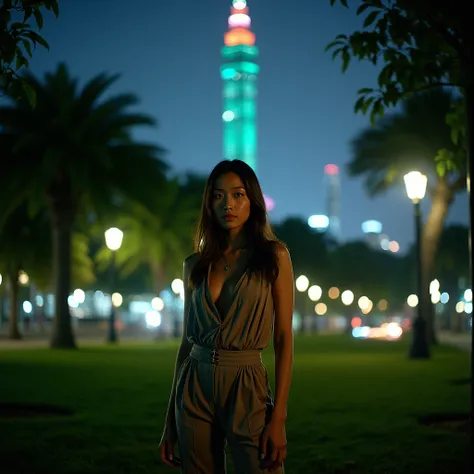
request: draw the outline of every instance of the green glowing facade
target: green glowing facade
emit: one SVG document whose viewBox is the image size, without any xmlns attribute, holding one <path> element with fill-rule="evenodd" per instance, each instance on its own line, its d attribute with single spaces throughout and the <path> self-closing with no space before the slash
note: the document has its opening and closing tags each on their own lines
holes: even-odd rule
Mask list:
<svg viewBox="0 0 474 474">
<path fill-rule="evenodd" d="M 225 35 L 225 45 L 221 50 L 223 61 L 220 71 L 223 82 L 223 159 L 239 159 L 250 165 L 257 173 L 257 123 L 256 110 L 258 65 L 256 61 L 258 57 L 258 49 L 255 45 L 255 36 L 250 30 L 250 20 L 246 0 L 234 0 L 229 21 L 229 29 Z"/>
</svg>

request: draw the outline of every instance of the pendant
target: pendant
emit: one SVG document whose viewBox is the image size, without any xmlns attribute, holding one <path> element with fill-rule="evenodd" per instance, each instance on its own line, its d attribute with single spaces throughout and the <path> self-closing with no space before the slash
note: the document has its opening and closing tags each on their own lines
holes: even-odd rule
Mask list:
<svg viewBox="0 0 474 474">
<path fill-rule="evenodd" d="M 230 268 L 230 266 L 226 264 L 224 267 L 224 271 L 227 272 Z"/>
</svg>

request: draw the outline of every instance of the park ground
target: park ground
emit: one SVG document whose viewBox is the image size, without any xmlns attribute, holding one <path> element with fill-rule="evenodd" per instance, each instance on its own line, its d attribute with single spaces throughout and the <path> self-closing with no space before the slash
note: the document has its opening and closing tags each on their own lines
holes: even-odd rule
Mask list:
<svg viewBox="0 0 474 474">
<path fill-rule="evenodd" d="M 463 474 L 468 472 L 469 447 L 468 426 L 462 416 L 468 413 L 471 387 L 469 352 L 445 345 L 435 347 L 430 361 L 414 361 L 407 358 L 409 339 L 395 342 L 350 339 L 347 335 L 331 336 L 298 336 L 295 340 L 295 361 L 287 424 L 288 447 L 287 474 L 335 473 L 374 474 Z M 54 351 L 44 348 L 0 351 L 0 457 L 2 474 L 135 474 L 177 472 L 160 465 L 157 448 L 168 398 L 177 346 L 175 342 L 158 342 L 126 343 L 113 348 L 104 344 L 85 345 L 76 351 Z M 32 415 L 27 409 L 34 405 L 56 407 L 57 412 Z M 270 347 L 264 357 L 270 376 L 273 381 L 273 359 Z M 447 414 L 461 416 L 446 422 L 437 417 Z"/>
</svg>

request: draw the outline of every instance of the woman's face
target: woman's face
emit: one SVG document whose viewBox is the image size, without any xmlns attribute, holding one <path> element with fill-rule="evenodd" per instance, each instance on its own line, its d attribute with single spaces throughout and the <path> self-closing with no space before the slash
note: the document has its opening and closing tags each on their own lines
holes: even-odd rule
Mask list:
<svg viewBox="0 0 474 474">
<path fill-rule="evenodd" d="M 218 223 L 226 230 L 233 230 L 241 228 L 249 218 L 251 205 L 247 192 L 241 179 L 237 174 L 230 172 L 221 175 L 215 182 L 212 192 L 212 207 L 214 216 Z"/>
</svg>

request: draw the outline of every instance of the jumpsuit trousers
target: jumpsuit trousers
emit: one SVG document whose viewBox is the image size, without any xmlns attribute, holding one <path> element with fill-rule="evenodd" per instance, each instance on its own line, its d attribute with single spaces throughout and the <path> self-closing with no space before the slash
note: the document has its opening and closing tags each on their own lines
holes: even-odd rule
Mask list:
<svg viewBox="0 0 474 474">
<path fill-rule="evenodd" d="M 261 279 L 252 277 L 245 273 L 238 282 L 232 294 L 232 304 L 227 313 L 221 317 L 210 295 L 207 280 L 193 290 L 186 332 L 188 340 L 193 344 L 191 352 L 180 368 L 177 377 L 175 411 L 182 468 L 183 474 L 226 474 L 225 448 L 228 444 L 236 474 L 262 474 L 268 471 L 261 468 L 260 449 L 260 440 L 262 432 L 269 420 L 273 404 L 266 369 L 261 360 L 261 352 L 268 345 L 272 332 L 274 312 L 271 286 Z M 281 466 L 273 473 L 284 474 Z"/>
</svg>

